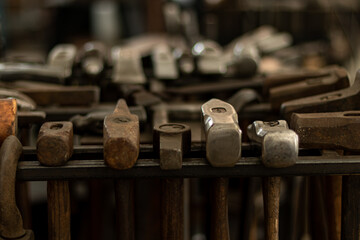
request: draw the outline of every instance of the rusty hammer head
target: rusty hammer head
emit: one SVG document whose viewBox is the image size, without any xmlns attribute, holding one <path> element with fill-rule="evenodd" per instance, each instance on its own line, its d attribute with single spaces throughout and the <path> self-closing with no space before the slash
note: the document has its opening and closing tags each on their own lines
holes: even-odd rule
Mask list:
<svg viewBox="0 0 360 240">
<path fill-rule="evenodd" d="M 206 138 L 206 156 L 211 165 L 218 167 L 229 167 L 234 166 L 241 156 L 241 146 L 242 132 L 238 124 L 238 116 L 233 106 L 223 101 L 216 99 L 212 99 L 202 105 L 201 110 L 202 110 L 203 122 Z"/>
<path fill-rule="evenodd" d="M 70 122 L 63 121 L 65 122 L 47 122 L 42 125 L 40 129 L 37 141 L 37 157 L 40 163 L 44 165 L 51 166 L 57 166 L 64 165 L 72 155 L 73 151 L 73 124 Z"/>
<path fill-rule="evenodd" d="M 123 99 L 120 99 L 117 104 L 115 109 L 113 113 L 106 116 L 104 120 L 104 128 L 103 132 L 104 136 L 104 159 L 106 164 L 113 168 L 118 169 L 124 169 L 131 168 L 135 163 L 138 157 L 139 152 L 140 136 L 139 121 L 137 116 L 130 113 L 126 103 Z"/>
<path fill-rule="evenodd" d="M 298 114 L 293 114 L 290 126 L 299 136 L 300 147 L 308 148 L 329 149 L 335 149 L 352 151 L 356 152 L 360 151 L 359 127 L 360 123 L 360 111 L 347 111 L 343 112 L 316 113 Z"/>
<path fill-rule="evenodd" d="M 12 135 L 15 135 L 17 130 L 17 103 L 15 99 L 0 99 L 0 147 L 2 143 L 8 136 Z"/>
<path fill-rule="evenodd" d="M 298 99 L 286 102 L 281 105 L 281 112 L 286 120 L 290 121 L 292 113 L 304 113 L 327 112 L 332 112 L 352 110 L 358 110 L 360 107 L 359 103 L 360 101 L 360 71 L 358 70 L 355 80 L 352 86 L 348 88 L 340 90 L 305 98 Z"/>
<path fill-rule="evenodd" d="M 287 121 L 281 120 L 269 122 L 256 121 L 249 125 L 247 131 L 249 139 L 255 143 L 261 145 L 262 151 L 262 158 L 263 164 L 267 167 L 276 168 L 287 167 L 295 164 L 298 156 L 298 137 L 296 133 L 288 128 Z"/>
</svg>

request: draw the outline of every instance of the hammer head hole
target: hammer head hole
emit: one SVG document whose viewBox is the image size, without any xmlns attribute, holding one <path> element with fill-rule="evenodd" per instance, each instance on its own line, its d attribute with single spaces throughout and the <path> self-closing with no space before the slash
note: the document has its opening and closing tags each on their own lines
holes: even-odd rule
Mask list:
<svg viewBox="0 0 360 240">
<path fill-rule="evenodd" d="M 223 107 L 213 107 L 215 108 L 211 108 L 211 111 L 214 113 L 224 113 L 228 111 Z"/>
<path fill-rule="evenodd" d="M 113 122 L 118 123 L 126 123 L 132 121 L 128 118 L 123 116 L 119 117 L 117 117 L 113 118 Z"/>
<path fill-rule="evenodd" d="M 162 130 L 168 131 L 172 131 L 181 130 L 185 128 L 183 125 L 177 124 L 164 124 L 159 127 Z"/>
<path fill-rule="evenodd" d="M 268 122 L 264 122 L 265 125 L 272 127 L 276 126 L 280 124 L 279 121 L 270 121 Z"/>
<path fill-rule="evenodd" d="M 63 126 L 63 124 L 57 123 L 59 124 L 55 124 L 51 126 L 50 127 L 51 130 L 58 130 L 62 128 Z"/>
</svg>

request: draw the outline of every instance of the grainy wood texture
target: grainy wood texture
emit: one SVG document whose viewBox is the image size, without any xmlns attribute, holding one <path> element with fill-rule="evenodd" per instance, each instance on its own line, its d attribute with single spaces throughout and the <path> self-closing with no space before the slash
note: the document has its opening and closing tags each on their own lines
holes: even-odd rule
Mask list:
<svg viewBox="0 0 360 240">
<path fill-rule="evenodd" d="M 26 232 L 23 227 L 23 222 L 22 217 L 18 208 L 17 207 L 15 199 L 15 191 L 16 171 L 18 163 L 18 160 L 22 152 L 22 146 L 18 139 L 14 136 L 9 136 L 3 141 L 0 151 L 0 219 L 0 237 L 7 239 L 15 239 L 25 235 Z"/>
<path fill-rule="evenodd" d="M 115 188 L 116 210 L 116 218 L 117 240 L 135 240 L 134 229 L 134 190 L 133 181 L 128 179 L 120 180 L 115 181 Z"/>
<path fill-rule="evenodd" d="M 263 177 L 263 191 L 264 207 L 265 229 L 265 240 L 279 240 L 279 211 L 280 193 L 280 189 L 281 177 Z"/>
<path fill-rule="evenodd" d="M 69 186 L 68 181 L 48 181 L 47 189 L 48 207 L 48 236 L 49 240 L 71 240 L 70 223 L 71 210 L 70 203 L 70 199 Z"/>
<path fill-rule="evenodd" d="M 229 232 L 228 213 L 228 178 L 216 178 L 213 180 L 212 193 L 212 198 L 211 198 L 213 202 L 211 203 L 212 207 L 211 220 L 211 240 L 229 240 L 230 238 Z"/>
<path fill-rule="evenodd" d="M 341 240 L 341 209 L 342 201 L 341 197 L 342 195 L 342 176 L 325 176 L 325 183 L 326 186 L 325 191 L 325 200 L 324 198 L 326 213 L 327 211 L 327 219 L 328 231 L 329 240 Z"/>
<path fill-rule="evenodd" d="M 43 165 L 52 166 L 61 166 L 66 164 L 66 163 L 72 155 L 73 151 L 73 126 L 71 122 L 46 122 L 41 126 L 37 141 L 37 158 Z M 68 181 L 54 180 L 48 180 L 47 185 L 48 213 L 48 236 L 49 240 L 71 240 L 70 219 L 71 214 L 70 201 L 69 185 Z"/>
<path fill-rule="evenodd" d="M 162 180 L 162 240 L 184 240 L 184 186 L 182 178 L 172 178 Z"/>
<path fill-rule="evenodd" d="M 16 134 L 17 124 L 17 107 L 16 100 L 14 99 L 1 99 L 0 102 L 0 146 L 7 137 L 11 135 L 15 135 Z"/>
<path fill-rule="evenodd" d="M 348 176 L 343 176 L 342 195 L 342 209 L 341 240 L 360 240 L 360 206 L 359 202 L 360 196 L 360 176 L 356 175 L 352 175 Z"/>
</svg>

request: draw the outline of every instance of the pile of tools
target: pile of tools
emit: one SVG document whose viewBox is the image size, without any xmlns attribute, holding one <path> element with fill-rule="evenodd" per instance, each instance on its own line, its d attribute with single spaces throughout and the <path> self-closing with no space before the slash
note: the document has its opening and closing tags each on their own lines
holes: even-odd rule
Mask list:
<svg viewBox="0 0 360 240">
<path fill-rule="evenodd" d="M 230 239 L 228 207 L 229 183 L 241 177 L 262 177 L 262 188 L 264 215 L 263 239 L 278 240 L 280 235 L 279 224 L 292 230 L 281 234 L 284 239 L 295 239 L 313 236 L 317 239 L 360 239 L 360 226 L 359 222 L 360 210 L 357 201 L 360 179 L 356 175 L 360 170 L 360 145 L 357 129 L 360 113 L 360 71 L 351 85 L 346 69 L 336 65 L 313 69 L 294 69 L 285 73 L 263 73 L 260 68 L 261 56 L 291 46 L 291 37 L 286 33 L 279 33 L 271 27 L 264 27 L 235 40 L 225 48 L 208 39 L 200 39 L 187 24 L 189 35 L 185 39 L 175 35 L 139 37 L 109 50 L 100 42 L 87 42 L 79 51 L 73 44 L 59 44 L 50 51 L 46 63 L 12 62 L 0 62 L 0 125 L 0 224 L 0 237 L 4 239 L 34 239 L 33 231 L 24 229 L 22 217 L 27 212 L 23 203 L 20 212 L 15 201 L 19 198 L 27 199 L 26 194 L 15 197 L 15 181 L 47 181 L 48 227 L 48 239 L 71 239 L 71 183 L 76 180 L 111 179 L 115 180 L 116 230 L 119 239 L 138 239 L 141 234 L 137 227 L 136 208 L 134 204 L 141 194 L 137 193 L 133 182 L 143 178 L 161 179 L 161 238 L 169 240 L 198 239 L 207 236 L 211 239 Z M 296 226 L 301 210 L 297 209 L 301 204 L 291 206 L 291 217 L 284 215 L 289 222 L 279 220 L 281 201 L 295 192 L 299 195 L 283 202 L 293 204 L 301 200 L 301 193 L 308 194 L 309 189 L 281 189 L 281 185 L 290 181 L 282 176 L 303 176 L 307 175 L 332 175 L 325 178 L 313 178 L 312 182 L 318 184 L 317 206 L 322 206 L 318 213 L 316 226 L 309 230 L 309 222 L 317 217 L 304 215 L 304 222 Z M 201 219 L 201 210 L 190 213 L 189 201 L 191 190 L 201 187 L 204 182 L 210 183 L 209 200 L 211 220 Z M 242 218 L 243 233 L 239 234 L 245 239 L 261 238 L 262 234 L 251 232 L 257 220 L 248 212 Z M 241 209 L 245 212 L 252 206 L 248 201 Z M 250 201 L 255 201 L 255 194 L 248 190 Z M 190 185 L 187 178 L 194 178 Z"/>
</svg>

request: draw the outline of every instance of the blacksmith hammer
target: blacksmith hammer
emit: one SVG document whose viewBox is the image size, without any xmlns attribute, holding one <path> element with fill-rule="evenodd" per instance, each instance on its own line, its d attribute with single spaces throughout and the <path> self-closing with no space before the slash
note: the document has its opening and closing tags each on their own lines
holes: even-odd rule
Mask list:
<svg viewBox="0 0 360 240">
<path fill-rule="evenodd" d="M 288 167 L 294 165 L 298 157 L 298 151 L 299 147 L 298 142 L 298 137 L 296 133 L 288 128 L 286 121 L 282 120 L 268 122 L 256 121 L 249 125 L 247 131 L 249 139 L 257 145 L 261 146 L 262 152 L 261 158 L 264 165 L 270 168 L 277 168 Z M 265 177 L 263 180 L 263 193 L 265 217 L 265 239 L 270 240 L 279 240 L 279 217 L 280 189 L 281 177 Z"/>
</svg>

